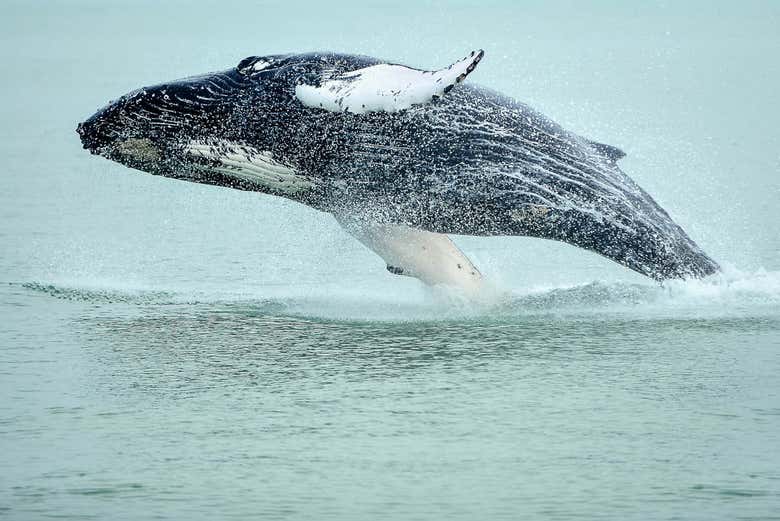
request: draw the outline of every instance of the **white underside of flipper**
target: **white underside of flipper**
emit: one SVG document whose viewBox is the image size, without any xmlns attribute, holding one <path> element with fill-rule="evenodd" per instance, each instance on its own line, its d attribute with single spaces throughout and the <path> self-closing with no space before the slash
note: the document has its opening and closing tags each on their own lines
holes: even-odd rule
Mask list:
<svg viewBox="0 0 780 521">
<path fill-rule="evenodd" d="M 484 291 L 485 283 L 480 272 L 447 235 L 401 226 L 359 224 L 348 219 L 341 219 L 337 217 L 342 227 L 379 256 L 386 262 L 388 271 L 397 275 L 404 275 L 416 278 L 430 286 L 446 286 L 458 289 L 468 297 L 475 298 Z"/>
<path fill-rule="evenodd" d="M 356 70 L 333 77 L 322 77 L 318 85 L 302 84 L 297 85 L 295 91 L 296 98 L 306 107 L 319 108 L 334 112 L 349 112 L 359 114 L 381 111 L 386 112 L 396 112 L 416 105 L 428 103 L 437 97 L 442 96 L 471 73 L 484 55 L 482 50 L 470 52 L 470 55 L 445 68 L 435 71 L 425 71 L 394 64 L 379 64 Z"/>
</svg>

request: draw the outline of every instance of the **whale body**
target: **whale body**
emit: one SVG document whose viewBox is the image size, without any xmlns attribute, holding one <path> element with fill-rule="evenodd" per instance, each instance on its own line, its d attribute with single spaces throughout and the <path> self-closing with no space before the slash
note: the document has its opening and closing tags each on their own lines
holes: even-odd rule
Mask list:
<svg viewBox="0 0 780 521">
<path fill-rule="evenodd" d="M 720 269 L 653 199 L 618 167 L 623 151 L 574 134 L 528 106 L 492 90 L 462 83 L 484 56 L 479 50 L 441 70 L 425 71 L 364 56 L 330 53 L 291 54 L 249 57 L 227 70 L 137 89 L 106 106 L 77 127 L 84 147 L 93 153 L 152 174 L 281 196 L 334 215 L 343 227 L 384 259 L 390 273 L 414 276 L 429 284 L 449 284 L 476 291 L 483 282 L 479 271 L 446 235 L 521 235 L 562 241 L 600 254 L 653 279 L 704 277 Z"/>
</svg>

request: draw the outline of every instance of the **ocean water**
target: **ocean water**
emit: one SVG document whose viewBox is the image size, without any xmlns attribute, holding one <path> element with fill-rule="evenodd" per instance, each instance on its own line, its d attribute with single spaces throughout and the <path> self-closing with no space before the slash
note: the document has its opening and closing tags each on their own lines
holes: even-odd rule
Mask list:
<svg viewBox="0 0 780 521">
<path fill-rule="evenodd" d="M 780 30 L 780 4 L 768 1 L 718 2 L 317 2 L 4 1 L 0 5 L 0 394 L 0 518 L 13 519 L 780 519 Z M 525 238 L 454 237 L 495 286 L 495 297 L 477 304 L 386 272 L 382 262 L 341 230 L 331 217 L 281 199 L 148 176 L 82 151 L 74 126 L 109 100 L 139 86 L 235 65 L 247 55 L 326 49 L 375 55 L 422 67 L 441 67 L 477 47 L 487 55 L 469 80 L 501 90 L 535 106 L 574 131 L 626 150 L 623 169 L 649 191 L 725 270 L 710 280 L 658 285 L 596 255 L 557 243 Z"/>
</svg>

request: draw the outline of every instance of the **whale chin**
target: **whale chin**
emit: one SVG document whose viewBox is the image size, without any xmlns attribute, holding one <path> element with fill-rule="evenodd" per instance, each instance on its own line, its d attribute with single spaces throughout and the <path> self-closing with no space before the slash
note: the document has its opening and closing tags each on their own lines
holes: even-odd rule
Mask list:
<svg viewBox="0 0 780 521">
<path fill-rule="evenodd" d="M 110 141 L 83 141 L 83 147 L 92 153 L 128 167 L 154 174 L 162 174 L 167 163 L 162 147 L 149 138 L 143 137 L 134 137 L 124 138 L 118 137 Z"/>
<path fill-rule="evenodd" d="M 130 139 L 120 140 L 112 145 L 113 154 L 127 159 L 133 161 L 148 163 L 157 162 L 161 160 L 162 154 L 159 148 L 153 143 L 151 139 L 145 138 L 128 138 Z"/>
</svg>

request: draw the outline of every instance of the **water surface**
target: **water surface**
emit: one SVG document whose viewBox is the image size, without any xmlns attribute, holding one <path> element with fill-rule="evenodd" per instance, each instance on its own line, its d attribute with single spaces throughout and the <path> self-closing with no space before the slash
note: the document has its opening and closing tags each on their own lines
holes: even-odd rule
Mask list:
<svg viewBox="0 0 780 521">
<path fill-rule="evenodd" d="M 5 72 L 0 83 L 0 446 L 0 517 L 11 519 L 215 519 L 230 518 L 313 519 L 778 519 L 780 510 L 780 197 L 780 64 L 780 8 L 773 2 L 705 3 L 546 2 L 289 4 L 274 2 L 26 2 L 8 0 L 0 8 L 0 54 Z M 333 218 L 283 200 L 134 173 L 82 151 L 74 127 L 102 104 L 138 86 L 234 65 L 246 55 L 324 49 L 371 54 L 423 67 L 445 65 L 473 48 L 484 48 L 487 56 L 471 79 L 527 101 L 580 134 L 624 148 L 623 166 L 726 270 L 713 280 L 657 285 L 603 258 L 565 245 L 523 238 L 455 238 L 497 289 L 494 297 L 477 305 L 386 272 L 380 260 L 339 229 Z"/>
</svg>

